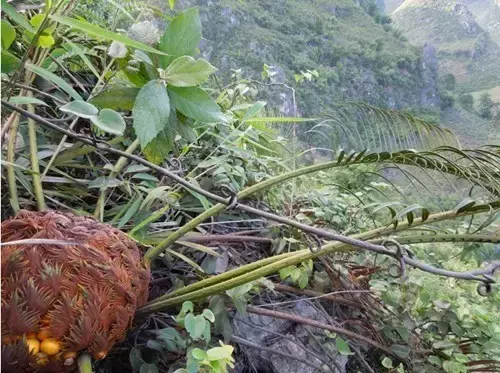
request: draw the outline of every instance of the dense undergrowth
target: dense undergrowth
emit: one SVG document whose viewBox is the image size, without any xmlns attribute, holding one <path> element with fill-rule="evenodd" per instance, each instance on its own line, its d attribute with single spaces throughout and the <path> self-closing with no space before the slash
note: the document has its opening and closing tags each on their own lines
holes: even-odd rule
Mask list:
<svg viewBox="0 0 500 373">
<path fill-rule="evenodd" d="M 500 357 L 500 331 L 496 321 L 500 296 L 494 284 L 498 265 L 499 149 L 493 145 L 477 149 L 461 149 L 452 132 L 411 115 L 356 102 L 330 108 L 328 116 L 306 118 L 277 116 L 276 110 L 259 99 L 262 87 L 270 82 L 265 65 L 260 79 L 246 77 L 242 71 L 224 72 L 227 81 L 219 80 L 216 68 L 199 56 L 197 48 L 203 34 L 197 8 L 177 12 L 174 1 L 169 1 L 170 9 L 160 10 L 143 4 L 129 9 L 113 3 L 106 5 L 107 24 L 91 25 L 92 6 L 62 0 L 39 9 L 20 12 L 2 0 L 2 220 L 24 209 L 52 209 L 92 216 L 125 232 L 143 248 L 144 262 L 151 268 L 150 301 L 139 310 L 128 337 L 93 367 L 98 372 L 190 372 L 263 371 L 251 349 L 269 361 L 281 356 L 298 362 L 299 371 L 461 372 L 497 370 Z M 294 339 L 306 352 L 294 356 L 277 348 L 273 353 L 244 334 L 237 321 L 255 322 L 249 314 L 286 321 L 309 336 Z M 296 84 L 328 84 L 323 71 L 308 71 L 305 63 Z M 163 18 L 165 31 L 143 18 L 147 12 Z M 315 312 L 304 313 L 304 303 Z M 329 24 L 317 24 L 323 31 Z"/>
</svg>

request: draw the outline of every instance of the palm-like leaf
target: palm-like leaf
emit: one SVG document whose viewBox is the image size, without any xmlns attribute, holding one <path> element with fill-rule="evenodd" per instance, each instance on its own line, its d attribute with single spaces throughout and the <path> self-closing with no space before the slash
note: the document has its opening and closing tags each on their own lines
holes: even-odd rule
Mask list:
<svg viewBox="0 0 500 373">
<path fill-rule="evenodd" d="M 334 107 L 331 114 L 324 120 L 307 132 L 318 134 L 327 140 L 327 144 L 333 149 L 342 148 L 352 150 L 360 150 L 368 148 L 378 151 L 396 151 L 406 149 L 431 149 L 444 145 L 459 147 L 459 142 L 456 136 L 450 130 L 418 118 L 406 112 L 380 108 L 362 103 L 349 103 Z"/>
</svg>

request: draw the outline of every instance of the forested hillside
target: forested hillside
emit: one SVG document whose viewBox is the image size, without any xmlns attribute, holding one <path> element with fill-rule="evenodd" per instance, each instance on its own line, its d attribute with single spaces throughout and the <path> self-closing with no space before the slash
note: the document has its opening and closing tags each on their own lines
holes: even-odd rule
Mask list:
<svg viewBox="0 0 500 373">
<path fill-rule="evenodd" d="M 204 42 L 201 47 L 203 55 L 210 59 L 224 73 L 240 67 L 246 76 L 259 79 L 265 63 L 273 67 L 276 74 L 271 80 L 295 86 L 294 75 L 306 70 L 316 70 L 320 76 L 297 87 L 299 111 L 306 116 L 323 111 L 334 103 L 351 100 L 360 101 L 391 108 L 423 108 L 431 110 L 439 110 L 439 94 L 437 90 L 436 61 L 433 51 L 412 47 L 377 9 L 368 5 L 364 7 L 350 0 L 278 1 L 210 1 L 180 2 L 180 5 L 199 5 L 204 27 Z M 289 100 L 289 92 L 282 90 Z"/>
</svg>

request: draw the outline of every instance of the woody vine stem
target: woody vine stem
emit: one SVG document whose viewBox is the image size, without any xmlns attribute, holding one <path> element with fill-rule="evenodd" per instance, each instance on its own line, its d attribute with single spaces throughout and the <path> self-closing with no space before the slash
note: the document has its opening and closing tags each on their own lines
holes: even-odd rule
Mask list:
<svg viewBox="0 0 500 373">
<path fill-rule="evenodd" d="M 403 265 L 408 265 L 433 274 L 483 282 L 488 290 L 495 281 L 492 276 L 500 266 L 500 262 L 485 270 L 480 270 L 462 273 L 442 270 L 423 263 L 402 252 L 391 250 L 385 246 L 380 244 L 380 240 L 364 241 L 400 230 L 402 226 L 410 226 L 409 222 L 401 223 L 400 228 L 389 229 L 385 227 L 351 237 L 333 233 L 300 223 L 294 220 L 257 209 L 237 202 L 257 192 L 265 190 L 272 186 L 302 175 L 339 166 L 341 161 L 336 160 L 302 168 L 274 177 L 245 189 L 229 198 L 225 198 L 207 191 L 189 182 L 177 175 L 138 156 L 112 147 L 106 142 L 89 138 L 58 126 L 35 114 L 2 100 L 2 105 L 48 128 L 62 133 L 69 137 L 74 138 L 99 150 L 115 154 L 148 167 L 176 181 L 185 188 L 196 192 L 218 203 L 183 226 L 155 247 L 149 249 L 144 258 L 147 264 L 185 234 L 207 219 L 218 214 L 228 206 L 242 211 L 297 228 L 311 235 L 336 242 L 325 245 L 316 252 L 305 250 L 273 257 L 259 261 L 243 267 L 247 276 L 241 276 L 225 282 L 222 275 L 213 277 L 220 284 L 214 285 L 213 289 L 208 290 L 203 280 L 193 285 L 197 287 L 203 286 L 204 288 L 185 295 L 182 299 L 188 295 L 195 297 L 210 295 L 266 275 L 284 267 L 304 261 L 328 253 L 352 250 L 352 247 L 390 256 L 396 259 Z M 411 223 L 413 226 L 442 218 L 451 218 L 470 213 L 466 211 L 459 214 L 455 211 L 445 213 L 435 214 Z M 173 298 L 166 302 L 159 304 L 160 299 L 154 300 L 155 306 L 147 305 L 142 311 L 151 310 L 157 306 L 164 307 L 182 300 Z M 473 213 L 493 210 L 498 210 L 500 203 L 496 202 L 482 207 L 475 206 Z M 362 164 L 364 152 L 348 157 Z M 488 242 L 500 242 L 499 236 L 488 236 Z M 181 289 L 185 292 L 194 289 L 189 286 Z M 229 276 L 230 271 L 223 275 Z M 482 235 L 481 240 L 486 239 Z"/>
</svg>

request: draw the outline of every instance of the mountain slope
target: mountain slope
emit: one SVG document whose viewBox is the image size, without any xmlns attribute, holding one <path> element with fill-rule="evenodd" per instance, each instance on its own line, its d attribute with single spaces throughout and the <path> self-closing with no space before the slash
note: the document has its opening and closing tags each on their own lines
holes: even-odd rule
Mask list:
<svg viewBox="0 0 500 373">
<path fill-rule="evenodd" d="M 432 48 L 427 48 L 425 52 L 408 44 L 392 26 L 377 23 L 374 16 L 370 16 L 364 8 L 352 0 L 280 0 L 276 1 L 258 0 L 251 1 L 229 0 L 212 1 L 204 0 L 178 1 L 181 7 L 198 5 L 201 13 L 205 40 L 201 47 L 202 53 L 224 72 L 239 68 L 243 69 L 244 75 L 259 79 L 264 64 L 274 65 L 274 81 L 286 83 L 296 88 L 299 110 L 304 115 L 317 114 L 334 103 L 349 100 L 356 100 L 393 108 L 415 107 L 439 110 L 439 100 L 436 81 L 436 61 Z M 299 85 L 295 84 L 294 75 L 309 69 L 316 69 L 320 76 L 311 82 L 304 82 Z M 289 114 L 290 91 L 281 89 L 279 106 Z"/>
<path fill-rule="evenodd" d="M 469 10 L 467 2 L 478 3 L 472 0 L 407 0 L 390 15 L 395 23 L 415 45 L 421 45 L 430 44 L 436 47 L 439 61 L 439 70 L 444 73 L 452 73 L 457 80 L 457 90 L 464 92 L 470 92 L 494 87 L 500 84 L 500 47 L 493 40 L 488 32 L 482 28 L 475 18 L 474 14 Z M 484 11 L 484 7 L 479 7 L 475 5 L 476 12 Z M 484 1 L 494 1 L 492 0 L 481 0 L 484 6 Z"/>
</svg>

